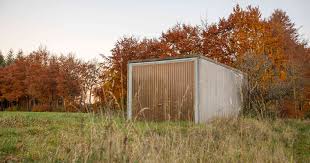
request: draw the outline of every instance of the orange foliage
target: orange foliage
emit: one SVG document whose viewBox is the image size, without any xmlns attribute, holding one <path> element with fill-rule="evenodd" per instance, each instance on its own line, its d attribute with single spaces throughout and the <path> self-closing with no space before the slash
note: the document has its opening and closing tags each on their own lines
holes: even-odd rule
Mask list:
<svg viewBox="0 0 310 163">
<path fill-rule="evenodd" d="M 55 109 L 59 107 L 65 107 L 65 101 L 76 103 L 81 102 L 80 98 L 83 92 L 82 91 L 84 84 L 84 71 L 85 64 L 71 56 L 62 56 L 58 57 L 50 55 L 48 51 L 44 49 L 40 49 L 33 52 L 26 56 L 20 56 L 11 64 L 0 69 L 0 89 L 1 95 L 0 99 L 5 99 L 8 106 L 6 107 L 11 107 L 15 106 L 21 108 L 25 108 L 29 111 L 60 111 Z"/>
<path fill-rule="evenodd" d="M 161 58 L 171 56 L 180 56 L 194 54 L 200 54 L 226 64 L 237 67 L 236 63 L 241 64 L 245 55 L 249 52 L 258 56 L 266 56 L 271 64 L 263 73 L 260 80 L 266 89 L 271 85 L 276 84 L 280 78 L 283 82 L 292 83 L 297 80 L 296 72 L 292 72 L 292 65 L 306 65 L 299 59 L 309 54 L 305 44 L 299 41 L 300 39 L 296 29 L 286 13 L 280 10 L 275 10 L 273 14 L 268 18 L 262 18 L 259 8 L 250 6 L 245 9 L 240 8 L 238 4 L 227 18 L 221 18 L 218 23 L 210 24 L 212 25 L 196 26 L 183 24 L 179 24 L 162 33 L 160 38 L 147 39 L 139 40 L 134 37 L 127 37 L 120 39 L 112 50 L 112 56 L 106 59 L 108 60 L 104 63 L 108 64 L 102 76 L 103 82 L 101 92 L 97 94 L 102 98 L 112 94 L 114 100 L 123 104 L 126 96 L 127 66 L 128 60 L 133 60 L 149 58 Z M 310 70 L 303 67 L 297 71 L 299 72 Z M 264 66 L 264 61 L 256 66 Z M 309 90 L 307 85 L 304 90 Z M 305 92 L 299 92 L 300 95 Z"/>
</svg>

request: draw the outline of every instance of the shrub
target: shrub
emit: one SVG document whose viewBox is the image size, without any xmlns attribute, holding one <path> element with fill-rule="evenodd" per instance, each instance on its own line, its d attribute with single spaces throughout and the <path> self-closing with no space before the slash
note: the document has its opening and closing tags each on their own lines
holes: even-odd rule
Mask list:
<svg viewBox="0 0 310 163">
<path fill-rule="evenodd" d="M 296 77 L 297 76 L 289 65 L 285 67 L 280 68 L 275 66 L 269 58 L 269 57 L 263 54 L 259 55 L 252 52 L 248 52 L 243 58 L 235 63 L 235 66 L 242 71 L 248 74 L 248 104 L 243 110 L 243 114 L 247 115 L 256 116 L 260 118 L 274 118 L 278 116 L 286 116 L 290 112 L 286 112 L 281 106 L 289 99 L 293 99 L 296 100 L 296 94 L 297 90 L 301 89 Z"/>
</svg>

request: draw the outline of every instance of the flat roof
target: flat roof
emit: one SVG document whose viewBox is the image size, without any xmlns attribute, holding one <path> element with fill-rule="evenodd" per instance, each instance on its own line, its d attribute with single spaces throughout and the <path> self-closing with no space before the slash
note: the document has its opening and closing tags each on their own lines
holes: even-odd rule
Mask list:
<svg viewBox="0 0 310 163">
<path fill-rule="evenodd" d="M 190 58 L 200 58 L 205 60 L 216 64 L 224 67 L 234 71 L 238 73 L 240 73 L 247 76 L 247 74 L 237 69 L 232 67 L 216 61 L 207 57 L 200 55 L 187 55 L 185 56 L 168 57 L 162 58 L 152 58 L 148 59 L 134 60 L 130 60 L 128 63 L 128 64 L 133 63 L 143 63 L 150 62 L 165 61 L 174 60 Z"/>
</svg>

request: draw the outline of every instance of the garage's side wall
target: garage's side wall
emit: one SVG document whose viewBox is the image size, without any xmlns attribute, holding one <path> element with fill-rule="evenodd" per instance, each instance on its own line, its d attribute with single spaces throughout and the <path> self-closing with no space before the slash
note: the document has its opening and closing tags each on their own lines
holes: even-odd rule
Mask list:
<svg viewBox="0 0 310 163">
<path fill-rule="evenodd" d="M 242 107 L 243 101 L 243 96 L 242 89 L 244 77 L 243 75 L 233 70 L 210 61 L 200 58 L 199 61 L 199 118 L 199 122 L 206 122 L 216 117 L 220 116 L 237 115 Z"/>
</svg>

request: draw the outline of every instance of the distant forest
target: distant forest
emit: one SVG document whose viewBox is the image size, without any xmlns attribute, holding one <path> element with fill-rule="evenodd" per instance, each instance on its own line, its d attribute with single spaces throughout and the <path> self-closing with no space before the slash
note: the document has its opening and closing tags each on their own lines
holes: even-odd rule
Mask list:
<svg viewBox="0 0 310 163">
<path fill-rule="evenodd" d="M 111 56 L 102 56 L 102 60 L 88 62 L 78 59 L 72 55 L 58 55 L 52 54 L 44 47 L 25 55 L 22 51 L 16 53 L 12 50 L 5 54 L 0 53 L 0 110 L 40 111 L 59 111 L 82 112 L 108 110 L 125 111 L 127 82 L 127 64 L 129 60 L 153 58 L 160 58 L 198 54 L 208 57 L 217 61 L 236 68 L 247 73 L 249 77 L 249 102 L 243 110 L 243 114 L 261 117 L 280 117 L 301 118 L 310 117 L 310 50 L 307 41 L 300 36 L 297 28 L 285 11 L 277 9 L 267 18 L 263 18 L 258 7 L 241 8 L 236 4 L 231 14 L 215 23 L 208 24 L 206 19 L 201 25 L 178 24 L 163 32 L 159 38 L 147 38 L 139 39 L 134 36 L 120 38 L 115 44 Z"/>
</svg>

